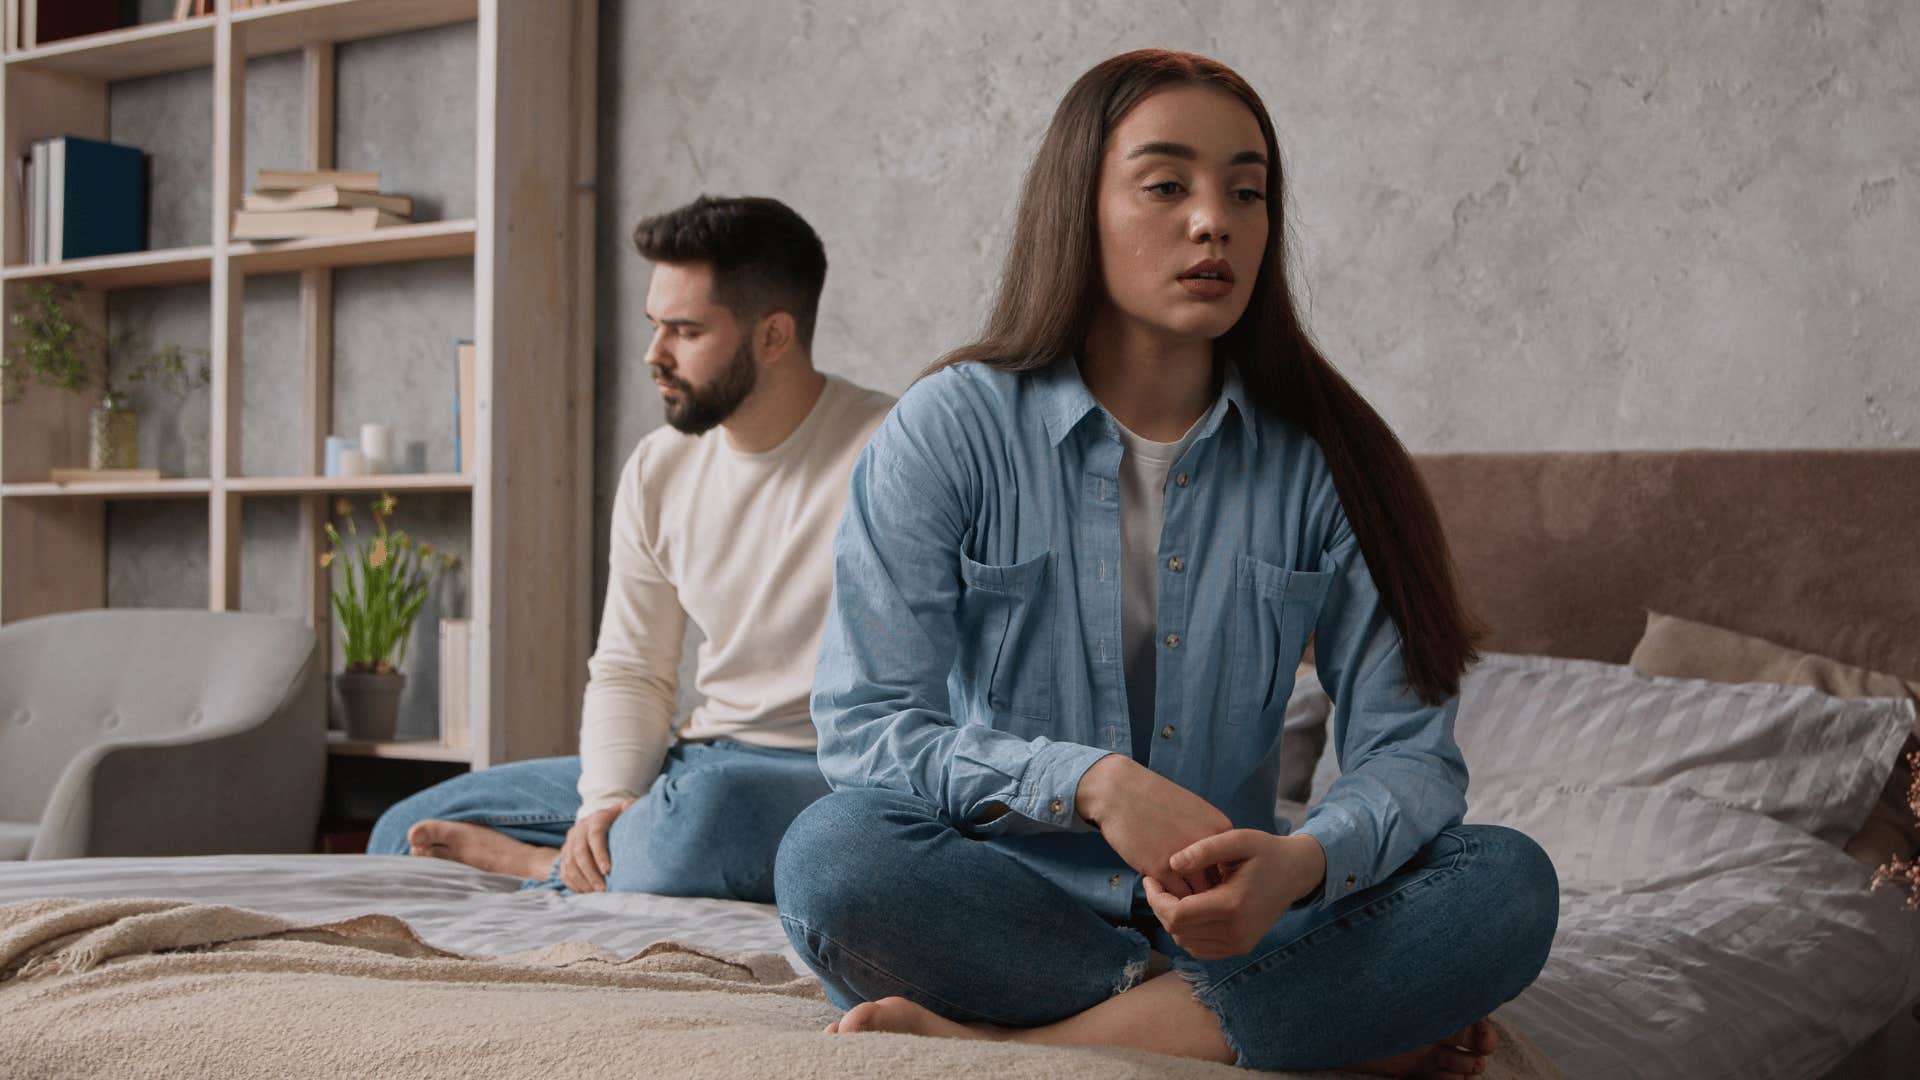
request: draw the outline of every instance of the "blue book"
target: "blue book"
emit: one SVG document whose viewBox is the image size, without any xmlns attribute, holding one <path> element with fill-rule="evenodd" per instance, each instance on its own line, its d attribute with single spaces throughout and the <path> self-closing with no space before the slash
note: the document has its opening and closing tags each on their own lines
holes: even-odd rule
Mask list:
<svg viewBox="0 0 1920 1080">
<path fill-rule="evenodd" d="M 145 154 L 137 148 L 69 135 L 50 140 L 48 179 L 48 258 L 57 260 L 139 251 L 147 249 L 147 171 Z"/>
</svg>

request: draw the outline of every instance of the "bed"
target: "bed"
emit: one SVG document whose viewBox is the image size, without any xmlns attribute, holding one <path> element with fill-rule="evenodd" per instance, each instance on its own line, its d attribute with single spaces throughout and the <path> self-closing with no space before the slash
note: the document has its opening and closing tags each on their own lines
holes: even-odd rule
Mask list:
<svg viewBox="0 0 1920 1080">
<path fill-rule="evenodd" d="M 1493 1076 L 1904 1077 L 1914 1075 L 1920 994 L 1920 917 L 1889 890 L 1870 891 L 1865 866 L 1840 848 L 1891 771 L 1913 713 L 1886 699 L 1839 701 L 1819 692 L 1640 676 L 1625 666 L 1653 608 L 1920 681 L 1920 552 L 1912 538 L 1920 500 L 1920 450 L 1427 455 L 1418 460 L 1437 498 L 1473 608 L 1492 626 L 1491 657 L 1468 679 L 1459 733 L 1474 778 L 1468 820 L 1521 826 L 1552 853 L 1562 878 L 1562 923 L 1542 978 L 1497 1016 L 1547 1063 L 1495 1059 Z M 430 947 L 492 958 L 584 941 L 623 957 L 671 942 L 713 954 L 779 959 L 804 974 L 770 907 L 736 902 L 604 895 L 564 898 L 446 862 L 363 856 L 230 856 L 205 858 L 72 860 L 0 865 L 0 905 L 35 898 L 171 898 L 273 913 L 298 923 L 330 923 L 372 911 L 400 918 Z M 943 1060 L 923 1041 L 883 1035 L 862 1058 L 832 1057 L 806 1029 L 829 1011 L 822 1000 L 790 997 L 780 1015 L 703 1044 L 703 1055 L 732 1038 L 743 1052 L 723 1060 L 602 1063 L 620 1074 L 754 1075 L 753 1061 L 779 1060 L 792 1075 L 933 1075 L 958 1071 L 1019 1075 L 1233 1075 L 1147 1056 L 1078 1051 Z M 1299 680 L 1286 738 L 1306 746 L 1317 683 Z M 1295 822 L 1334 767 L 1322 752 L 1307 761 L 1319 782 L 1283 813 Z M 410 1076 L 467 1075 L 460 1062 L 412 1062 Z M 1667 728 L 1638 727 L 1634 710 L 1659 712 Z M 1710 717 L 1738 748 L 1721 753 Z M 1778 746 L 1752 734 L 1777 722 Z M 182 1069 L 156 1059 L 154 1074 Z M 259 1075 L 276 1071 L 263 1050 Z"/>
</svg>

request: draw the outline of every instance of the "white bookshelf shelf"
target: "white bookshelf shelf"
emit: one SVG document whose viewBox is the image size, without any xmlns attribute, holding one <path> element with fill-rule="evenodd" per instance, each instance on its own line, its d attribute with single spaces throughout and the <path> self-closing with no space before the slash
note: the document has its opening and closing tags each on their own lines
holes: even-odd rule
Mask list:
<svg viewBox="0 0 1920 1080">
<path fill-rule="evenodd" d="M 260 274 L 360 266 L 473 255 L 477 230 L 473 218 L 395 225 L 361 234 L 264 242 L 234 242 L 228 249 L 233 265 L 246 274 Z"/>
<path fill-rule="evenodd" d="M 437 492 L 471 492 L 475 483 L 471 474 L 441 473 L 437 474 L 392 474 L 348 477 L 256 477 L 232 478 L 226 481 L 227 490 L 249 495 L 274 495 L 348 493 L 375 493 L 388 491 Z"/>
<path fill-rule="evenodd" d="M 450 762 L 467 762 L 472 755 L 465 748 L 449 748 L 432 739 L 406 739 L 382 741 L 354 740 L 337 731 L 328 734 L 328 748 L 330 753 L 348 756 Z"/>
<path fill-rule="evenodd" d="M 480 0 L 284 0 L 279 4 L 233 12 L 223 18 L 238 32 L 238 41 L 245 56 L 263 56 L 295 50 L 314 44 L 332 44 L 476 20 Z M 46 71 L 98 81 L 115 81 L 212 66 L 217 30 L 223 16 L 209 15 L 180 20 L 155 21 L 119 30 L 71 38 L 7 54 L 5 65 L 22 70 Z"/>
<path fill-rule="evenodd" d="M 214 249 L 208 245 L 92 257 L 47 263 L 32 263 L 0 269 L 0 279 L 7 282 L 45 280 L 67 281 L 100 290 L 161 286 L 204 282 L 210 279 Z"/>
<path fill-rule="evenodd" d="M 47 498 L 52 497 L 130 500 L 205 496 L 212 490 L 208 479 L 183 478 L 136 482 L 94 481 L 55 483 L 50 481 L 0 484 L 0 498 Z"/>
</svg>

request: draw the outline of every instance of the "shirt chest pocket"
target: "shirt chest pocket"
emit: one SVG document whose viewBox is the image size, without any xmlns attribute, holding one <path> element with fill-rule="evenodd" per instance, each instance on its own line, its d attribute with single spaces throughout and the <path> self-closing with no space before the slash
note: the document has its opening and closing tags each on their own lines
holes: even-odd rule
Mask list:
<svg viewBox="0 0 1920 1080">
<path fill-rule="evenodd" d="M 1233 725 L 1258 724 L 1270 713 L 1276 726 L 1284 712 L 1285 700 L 1276 700 L 1283 682 L 1289 683 L 1315 624 L 1333 573 L 1292 570 L 1244 555 L 1237 560 L 1234 579 L 1228 600 L 1230 608 L 1227 668 L 1227 720 Z"/>
<path fill-rule="evenodd" d="M 1054 648 L 1052 588 L 1052 551 L 1023 562 L 1006 566 L 982 564 L 961 555 L 961 575 L 965 586 L 960 599 L 958 664 L 963 680 L 986 690 L 987 705 L 993 712 L 1043 721 L 1052 715 Z"/>
</svg>

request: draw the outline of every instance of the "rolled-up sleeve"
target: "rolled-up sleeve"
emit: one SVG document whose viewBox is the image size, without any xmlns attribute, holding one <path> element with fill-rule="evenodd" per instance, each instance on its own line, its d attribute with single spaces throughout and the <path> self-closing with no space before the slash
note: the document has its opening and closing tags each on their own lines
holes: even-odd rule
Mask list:
<svg viewBox="0 0 1920 1080">
<path fill-rule="evenodd" d="M 937 376 L 919 383 L 904 395 L 860 455 L 853 470 L 847 508 L 834 540 L 833 590 L 811 700 L 821 770 L 834 788 L 865 787 L 909 791 L 938 804 L 954 822 L 987 834 L 1089 828 L 1076 814 L 1074 794 L 1085 771 L 1110 751 L 1044 738 L 1029 739 L 981 724 L 954 722 L 948 683 L 957 656 L 958 612 L 963 586 L 959 562 L 980 484 L 980 471 L 953 402 L 936 393 Z"/>
<path fill-rule="evenodd" d="M 1408 685 L 1402 636 L 1381 600 L 1357 541 L 1335 499 L 1332 535 L 1319 567 L 1333 575 L 1315 627 L 1314 648 L 1317 673 L 1334 703 L 1330 732 L 1342 774 L 1298 830 L 1317 839 L 1327 853 L 1324 887 L 1295 906 L 1324 906 L 1385 880 L 1442 830 L 1463 820 L 1468 773 L 1453 734 L 1458 695 L 1438 705 L 1428 704 Z"/>
</svg>

